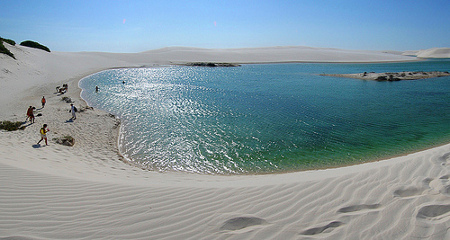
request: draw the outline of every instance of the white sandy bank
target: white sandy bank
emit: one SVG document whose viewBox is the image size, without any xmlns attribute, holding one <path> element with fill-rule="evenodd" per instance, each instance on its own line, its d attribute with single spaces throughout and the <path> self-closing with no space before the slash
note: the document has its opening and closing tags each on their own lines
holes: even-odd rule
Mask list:
<svg viewBox="0 0 450 240">
<path fill-rule="evenodd" d="M 403 55 L 408 56 L 414 56 L 420 58 L 450 58 L 450 48 L 431 48 L 433 49 L 418 50 L 410 51 L 406 51 L 402 53 Z"/>
<path fill-rule="evenodd" d="M 410 155 L 383 161 L 342 168 L 283 174 L 244 176 L 211 176 L 177 173 L 159 173 L 146 171 L 122 162 L 116 150 L 117 119 L 101 111 L 88 109 L 78 114 L 77 120 L 70 122 L 69 106 L 55 91 L 55 86 L 69 83 L 69 92 L 62 96 L 70 97 L 80 110 L 87 106 L 79 97 L 78 81 L 84 76 L 108 68 L 204 61 L 233 62 L 241 63 L 307 61 L 334 62 L 407 61 L 415 58 L 375 52 L 293 47 L 219 50 L 184 48 L 169 48 L 134 54 L 90 53 L 49 53 L 34 49 L 8 46 L 18 60 L 0 54 L 0 120 L 24 121 L 27 107 L 33 104 L 43 116 L 36 117 L 36 122 L 22 131 L 0 133 L 0 239 L 242 239 L 450 239 L 450 144 Z M 40 137 L 38 130 L 44 122 L 49 125 L 49 146 L 35 146 Z M 56 144 L 50 139 L 71 134 L 76 140 L 75 146 L 69 147 Z M 48 104 L 41 110 L 39 100 L 44 94 Z"/>
</svg>

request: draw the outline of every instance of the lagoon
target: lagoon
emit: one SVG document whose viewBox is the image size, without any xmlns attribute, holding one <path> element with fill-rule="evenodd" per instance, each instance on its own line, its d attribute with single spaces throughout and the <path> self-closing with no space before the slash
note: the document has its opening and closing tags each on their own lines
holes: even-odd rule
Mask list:
<svg viewBox="0 0 450 240">
<path fill-rule="evenodd" d="M 80 81 L 82 96 L 90 106 L 102 109 L 120 117 L 122 122 L 119 140 L 119 150 L 126 159 L 150 170 L 218 174 L 238 174 L 273 173 L 342 166 L 383 159 L 416 151 L 450 142 L 450 77 L 444 77 L 411 81 L 389 82 L 380 82 L 322 76 L 318 74 L 335 74 L 369 72 L 423 71 L 449 71 L 450 60 L 400 63 L 342 64 L 307 63 L 243 65 L 235 68 L 217 68 L 174 66 L 151 68 L 112 69 L 100 72 L 87 77 Z M 95 86 L 99 87 L 99 92 L 95 92 Z"/>
</svg>

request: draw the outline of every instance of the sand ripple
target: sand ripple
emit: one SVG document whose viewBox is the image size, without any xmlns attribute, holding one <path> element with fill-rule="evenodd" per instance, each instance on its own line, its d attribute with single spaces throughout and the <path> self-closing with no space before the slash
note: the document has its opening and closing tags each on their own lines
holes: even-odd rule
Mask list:
<svg viewBox="0 0 450 240">
<path fill-rule="evenodd" d="M 321 239 L 409 239 L 413 238 L 444 239 L 449 238 L 450 216 L 450 199 L 448 195 L 449 166 L 440 164 L 450 150 L 450 144 L 440 148 L 398 159 L 387 166 L 376 165 L 354 173 L 308 181 L 300 178 L 307 173 L 292 174 L 299 180 L 278 181 L 277 177 L 284 175 L 235 177 L 203 176 L 209 181 L 225 182 L 226 187 L 202 186 L 199 181 L 197 186 L 180 186 L 178 182 L 184 178 L 192 183 L 202 180 L 195 176 L 180 174 L 181 178 L 174 178 L 169 175 L 145 172 L 136 179 L 137 184 L 121 181 L 124 175 L 119 172 L 127 172 L 126 177 L 132 177 L 131 166 L 117 171 L 117 184 L 112 180 L 93 181 L 59 176 L 25 170 L 15 165 L 13 156 L 5 158 L 10 165 L 0 164 L 0 211 L 0 238 L 5 239 L 63 239 L 67 238 L 86 239 L 128 239 L 236 239 L 306 239 L 314 236 Z M 156 177 L 166 181 L 166 186 L 151 182 Z M 36 161 L 42 163 L 49 160 L 40 155 Z M 61 152 L 47 148 L 49 155 Z M 271 179 L 277 180 L 275 184 L 270 184 Z M 148 173 L 148 180 L 141 178 Z M 253 180 L 262 182 L 254 185 Z M 237 181 L 244 184 L 233 184 Z M 87 177 L 92 173 L 84 173 Z"/>
</svg>

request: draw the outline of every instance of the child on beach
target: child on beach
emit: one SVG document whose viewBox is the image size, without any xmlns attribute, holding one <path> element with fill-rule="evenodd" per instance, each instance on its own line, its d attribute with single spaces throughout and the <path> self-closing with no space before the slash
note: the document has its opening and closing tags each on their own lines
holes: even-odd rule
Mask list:
<svg viewBox="0 0 450 240">
<path fill-rule="evenodd" d="M 47 140 L 47 138 L 46 133 L 50 130 L 47 128 L 47 124 L 44 124 L 42 128 L 40 130 L 41 138 L 37 144 L 38 144 L 43 140 L 45 140 L 45 144 L 48 145 Z"/>
<path fill-rule="evenodd" d="M 42 106 L 42 108 L 44 108 L 46 101 L 45 97 L 43 96 L 41 100 Z"/>
</svg>

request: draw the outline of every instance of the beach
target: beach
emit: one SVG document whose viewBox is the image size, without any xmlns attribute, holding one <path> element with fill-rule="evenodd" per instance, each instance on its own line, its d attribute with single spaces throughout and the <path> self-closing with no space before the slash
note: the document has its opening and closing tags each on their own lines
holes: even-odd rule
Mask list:
<svg viewBox="0 0 450 240">
<path fill-rule="evenodd" d="M 34 124 L 26 124 L 26 129 L 10 132 L 0 131 L 0 164 L 0 239 L 450 239 L 450 144 L 386 160 L 338 168 L 278 174 L 226 176 L 222 175 L 206 175 L 172 172 L 159 173 L 141 169 L 125 161 L 117 151 L 117 137 L 121 120 L 101 110 L 90 108 L 80 97 L 79 80 L 93 73 L 112 68 L 160 66 L 193 62 L 263 63 L 310 62 L 384 62 L 417 61 L 416 57 L 382 52 L 298 47 L 283 47 L 248 49 L 202 49 L 174 47 L 139 53 L 51 52 L 6 44 L 17 60 L 0 54 L 0 120 L 24 121 L 26 110 L 30 105 L 37 108 L 35 114 L 41 113 Z M 44 123 L 48 125 L 49 146 L 35 144 L 40 140 L 39 130 Z M 68 136 L 75 138 L 75 145 L 71 147 L 59 145 L 52 139 Z M 68 97 L 78 109 L 76 120 L 71 121 L 70 104 L 61 98 Z M 62 95 L 56 92 L 56 87 L 68 83 L 68 92 Z M 45 107 L 41 109 L 40 100 L 44 95 L 47 100 Z M 441 56 L 449 53 L 445 50 L 437 51 Z"/>
</svg>

